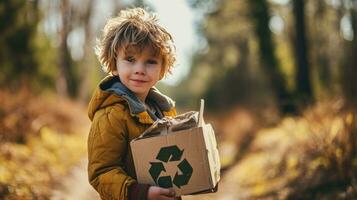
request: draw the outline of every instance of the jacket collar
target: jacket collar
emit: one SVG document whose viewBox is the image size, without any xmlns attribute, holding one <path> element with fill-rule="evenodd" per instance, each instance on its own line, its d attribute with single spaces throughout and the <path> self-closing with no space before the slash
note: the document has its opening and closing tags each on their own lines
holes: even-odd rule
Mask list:
<svg viewBox="0 0 357 200">
<path fill-rule="evenodd" d="M 129 107 L 130 113 L 132 116 L 136 116 L 139 120 L 139 122 L 146 124 L 152 124 L 157 119 L 153 119 L 146 109 L 142 102 L 137 98 L 135 94 L 131 91 L 124 85 L 120 81 L 119 77 L 115 76 L 107 76 L 102 82 L 99 86 L 102 90 L 108 92 L 113 93 L 123 98 L 127 103 Z M 149 92 L 147 98 L 156 103 L 162 112 L 164 116 L 176 116 L 175 102 L 167 96 L 162 94 L 156 87 L 152 87 Z"/>
</svg>

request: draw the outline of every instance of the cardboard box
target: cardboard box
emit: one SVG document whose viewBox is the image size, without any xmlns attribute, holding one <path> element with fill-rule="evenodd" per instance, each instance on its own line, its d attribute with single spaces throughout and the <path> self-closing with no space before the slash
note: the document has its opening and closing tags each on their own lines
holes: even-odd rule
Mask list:
<svg viewBox="0 0 357 200">
<path fill-rule="evenodd" d="M 173 131 L 168 127 L 165 129 L 161 129 L 160 134 L 153 136 L 151 135 L 147 137 L 143 136 L 133 140 L 130 144 L 134 162 L 137 179 L 139 183 L 144 183 L 152 185 L 158 185 L 167 188 L 173 188 L 176 192 L 177 196 L 203 192 L 212 192 L 220 178 L 220 163 L 214 131 L 210 124 L 205 124 L 203 118 L 203 113 L 204 103 L 201 99 L 201 108 L 199 113 L 198 122 L 194 127 L 185 130 Z"/>
</svg>

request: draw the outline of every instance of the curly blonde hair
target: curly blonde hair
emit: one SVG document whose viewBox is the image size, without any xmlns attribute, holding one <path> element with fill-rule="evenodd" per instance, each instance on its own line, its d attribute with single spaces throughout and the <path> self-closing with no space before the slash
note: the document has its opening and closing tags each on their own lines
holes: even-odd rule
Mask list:
<svg viewBox="0 0 357 200">
<path fill-rule="evenodd" d="M 122 49 L 126 55 L 128 50 L 133 48 L 140 52 L 145 48 L 149 47 L 154 51 L 154 55 L 162 56 L 162 78 L 167 72 L 171 73 L 171 69 L 176 59 L 175 56 L 175 48 L 171 34 L 166 31 L 163 27 L 158 24 L 158 19 L 154 13 L 151 13 L 141 8 L 134 8 L 130 9 L 127 9 L 120 11 L 119 15 L 108 20 L 103 30 L 103 36 L 97 43 L 95 50 L 98 58 L 105 72 L 112 74 L 116 71 L 116 61 L 118 54 Z"/>
</svg>

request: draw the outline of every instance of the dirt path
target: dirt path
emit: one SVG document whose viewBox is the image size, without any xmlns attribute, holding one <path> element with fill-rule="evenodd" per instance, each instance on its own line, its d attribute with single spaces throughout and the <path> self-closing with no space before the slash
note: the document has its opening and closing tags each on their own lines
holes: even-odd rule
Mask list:
<svg viewBox="0 0 357 200">
<path fill-rule="evenodd" d="M 53 191 L 53 195 L 51 199 L 52 200 L 100 200 L 99 196 L 93 188 L 89 184 L 87 178 L 87 173 L 86 169 L 87 163 L 86 158 L 81 161 L 79 165 L 73 168 L 69 176 L 64 178 L 60 187 Z M 242 200 L 247 199 L 247 194 L 239 188 L 238 184 L 234 178 L 235 171 L 238 166 L 235 166 L 230 169 L 222 179 L 219 185 L 219 189 L 217 193 L 200 195 L 185 196 L 181 199 L 188 200 L 199 200 L 203 199 L 208 200 Z"/>
<path fill-rule="evenodd" d="M 87 169 L 86 171 L 87 161 L 85 157 L 78 165 L 73 168 L 69 176 L 63 178 L 61 186 L 57 189 L 53 191 L 53 195 L 50 200 L 100 200 L 99 196 L 95 190 L 89 185 L 87 177 Z"/>
<path fill-rule="evenodd" d="M 51 200 L 100 200 L 100 198 L 96 191 L 91 187 L 88 181 L 87 174 L 87 157 L 85 156 L 71 171 L 68 176 L 64 177 L 61 181 L 60 185 L 54 190 L 53 189 Z M 195 195 L 190 195 L 182 197 L 183 200 L 199 200 L 203 199 L 208 200 L 240 200 L 249 199 L 247 192 L 243 191 L 239 186 L 237 174 L 236 172 L 240 170 L 239 163 L 230 168 L 221 178 L 218 191 L 216 193 Z M 232 154 L 232 151 L 228 151 L 229 154 Z M 226 145 L 221 145 L 222 147 Z"/>
<path fill-rule="evenodd" d="M 218 190 L 216 193 L 206 194 L 187 196 L 183 197 L 184 200 L 203 200 L 201 199 L 208 200 L 242 200 L 249 199 L 247 193 L 242 190 L 239 186 L 239 184 L 235 178 L 237 169 L 240 165 L 236 165 L 229 169 L 222 178 L 219 184 Z"/>
</svg>

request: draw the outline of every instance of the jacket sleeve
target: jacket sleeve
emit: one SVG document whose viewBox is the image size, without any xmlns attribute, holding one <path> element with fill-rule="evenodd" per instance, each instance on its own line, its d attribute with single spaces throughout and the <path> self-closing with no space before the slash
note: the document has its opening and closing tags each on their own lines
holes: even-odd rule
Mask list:
<svg viewBox="0 0 357 200">
<path fill-rule="evenodd" d="M 124 169 L 124 162 L 123 160 L 128 151 L 126 131 L 125 128 L 125 117 L 124 108 L 116 106 L 113 106 L 97 111 L 94 117 L 88 139 L 88 174 L 90 183 L 97 191 L 100 195 L 102 199 L 109 200 L 127 200 L 129 194 L 128 189 L 130 185 L 137 183 L 134 179 L 127 175 Z"/>
</svg>

